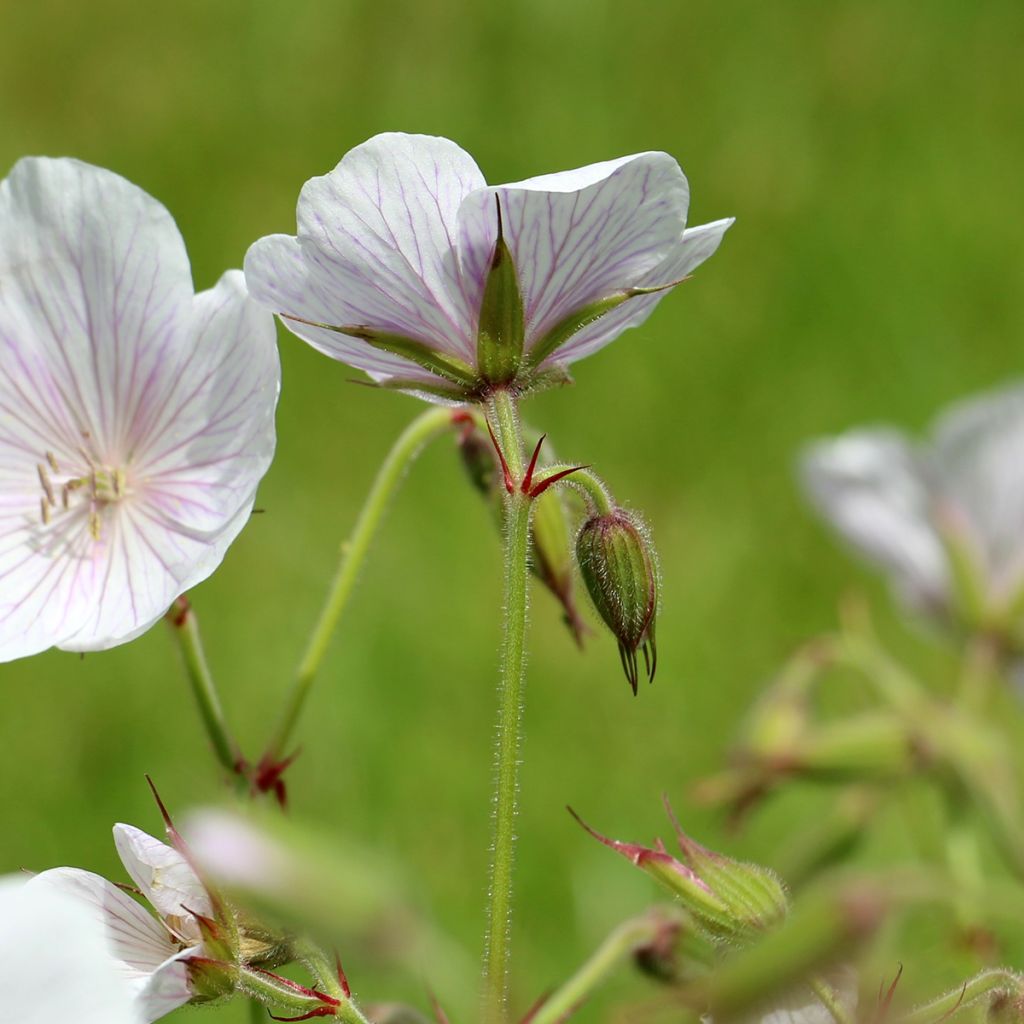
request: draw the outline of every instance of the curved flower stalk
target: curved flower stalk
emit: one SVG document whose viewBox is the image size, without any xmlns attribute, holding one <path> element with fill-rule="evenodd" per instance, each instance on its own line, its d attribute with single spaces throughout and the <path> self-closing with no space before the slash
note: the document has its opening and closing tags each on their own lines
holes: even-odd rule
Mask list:
<svg viewBox="0 0 1024 1024">
<path fill-rule="evenodd" d="M 82 901 L 52 889 L 28 882 L 25 877 L 9 876 L 0 879 L 0 987 L 4 1019 L 24 1024 L 51 1024 L 59 1020 L 73 1020 L 78 1024 L 139 1024 L 135 1011 L 131 981 L 106 952 L 106 928 Z"/>
<path fill-rule="evenodd" d="M 1017 384 L 956 404 L 935 422 L 926 441 L 917 443 L 895 429 L 863 429 L 811 444 L 801 460 L 801 477 L 813 505 L 850 544 L 885 573 L 899 596 L 910 606 L 942 620 L 973 626 L 1012 625 L 1024 593 L 1024 484 L 1024 385 Z"/>
<path fill-rule="evenodd" d="M 0 662 L 54 647 L 81 651 L 107 648 L 138 636 L 161 616 L 176 597 L 211 574 L 249 517 L 258 483 L 272 459 L 279 370 L 272 319 L 248 297 L 241 272 L 229 270 L 211 290 L 195 294 L 184 244 L 171 216 L 156 200 L 114 173 L 70 159 L 31 158 L 20 161 L 0 186 L 0 481 Z"/>
<path fill-rule="evenodd" d="M 446 138 L 389 133 L 376 136 L 348 153 L 331 173 L 307 181 L 298 200 L 298 236 L 272 235 L 255 242 L 245 258 L 246 281 L 254 297 L 282 316 L 290 330 L 319 350 L 367 373 L 376 383 L 437 400 L 476 400 L 498 385 L 526 389 L 565 379 L 565 368 L 645 320 L 663 295 L 715 252 L 731 219 L 685 229 L 690 190 L 677 162 L 665 153 L 649 152 L 504 185 L 488 186 L 472 157 Z"/>
</svg>

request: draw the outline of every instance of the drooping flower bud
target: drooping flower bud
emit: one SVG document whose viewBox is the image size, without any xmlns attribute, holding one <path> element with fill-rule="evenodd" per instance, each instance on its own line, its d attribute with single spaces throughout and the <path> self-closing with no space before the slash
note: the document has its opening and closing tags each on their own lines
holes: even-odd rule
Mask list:
<svg viewBox="0 0 1024 1024">
<path fill-rule="evenodd" d="M 642 651 L 648 680 L 653 681 L 656 668 L 655 623 L 660 588 L 655 551 L 646 530 L 632 515 L 619 507 L 610 512 L 592 516 L 582 527 L 576 540 L 576 554 L 582 575 L 596 610 L 617 639 L 623 667 L 634 694 L 637 694 L 639 674 L 637 652 Z"/>
<path fill-rule="evenodd" d="M 563 618 L 577 644 L 581 646 L 586 627 L 576 606 L 571 555 L 571 538 L 565 493 L 556 488 L 548 488 L 534 499 L 534 509 L 531 524 L 531 547 L 530 568 L 534 575 L 552 594 L 562 607 Z M 472 485 L 485 499 L 491 508 L 497 527 L 503 531 L 505 510 L 503 476 L 492 442 L 475 429 L 469 429 L 460 436 L 458 444 L 462 461 Z"/>
</svg>

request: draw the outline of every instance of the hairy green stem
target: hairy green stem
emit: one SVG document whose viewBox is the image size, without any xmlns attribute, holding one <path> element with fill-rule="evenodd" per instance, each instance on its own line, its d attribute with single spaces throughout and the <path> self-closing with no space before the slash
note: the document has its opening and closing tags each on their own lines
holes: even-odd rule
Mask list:
<svg viewBox="0 0 1024 1024">
<path fill-rule="evenodd" d="M 185 669 L 207 734 L 219 763 L 231 776 L 236 774 L 242 761 L 241 752 L 229 730 L 213 677 L 208 665 L 203 648 L 196 615 L 186 597 L 178 597 L 165 617 L 176 639 Z"/>
<path fill-rule="evenodd" d="M 488 402 L 488 419 L 516 489 L 506 496 L 505 536 L 504 626 L 495 763 L 495 785 L 487 929 L 485 938 L 483 1009 L 484 1024 L 501 1024 L 506 1018 L 508 999 L 515 831 L 525 670 L 528 599 L 528 567 L 531 500 L 517 487 L 523 476 L 522 438 L 516 401 L 505 391 L 497 391 Z"/>
<path fill-rule="evenodd" d="M 576 487 L 583 492 L 598 514 L 607 516 L 613 510 L 614 502 L 608 489 L 596 474 L 584 467 L 577 470 L 570 476 L 566 478 L 566 483 Z"/>
<path fill-rule="evenodd" d="M 855 1019 L 842 1003 L 829 983 L 820 977 L 813 977 L 809 983 L 811 989 L 830 1014 L 836 1024 L 855 1024 Z"/>
<path fill-rule="evenodd" d="M 333 634 L 344 611 L 367 553 L 390 499 L 397 489 L 407 469 L 427 443 L 450 428 L 455 421 L 453 411 L 448 408 L 433 408 L 416 418 L 396 440 L 380 468 L 352 531 L 341 547 L 340 561 L 325 602 L 297 671 L 266 755 L 273 759 L 283 757 L 315 677 L 326 654 Z"/>
<path fill-rule="evenodd" d="M 994 969 L 981 972 L 963 984 L 932 1001 L 917 1007 L 901 1016 L 901 1024 L 930 1024 L 947 1019 L 959 1011 L 975 1005 L 983 998 L 988 997 L 995 1001 L 999 996 L 1019 998 L 1024 992 L 1024 976 L 1004 969 Z"/>
<path fill-rule="evenodd" d="M 570 978 L 546 999 L 531 1019 L 531 1024 L 559 1024 L 587 999 L 612 971 L 644 947 L 653 944 L 666 928 L 678 923 L 669 919 L 665 913 L 649 913 L 620 924 L 609 934 L 595 951 Z"/>
</svg>

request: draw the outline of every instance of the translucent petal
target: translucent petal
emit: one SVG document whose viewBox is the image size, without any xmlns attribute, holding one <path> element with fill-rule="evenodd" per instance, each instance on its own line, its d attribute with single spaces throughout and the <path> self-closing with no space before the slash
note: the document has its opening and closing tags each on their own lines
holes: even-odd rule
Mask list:
<svg viewBox="0 0 1024 1024">
<path fill-rule="evenodd" d="M 0 947 L 3 951 L 0 973 L 4 1019 L 21 1024 L 49 1024 L 63 1019 L 81 1024 L 139 1024 L 134 999 L 136 984 L 112 954 L 107 944 L 108 920 L 94 913 L 91 901 L 83 901 L 73 889 L 70 894 L 60 886 L 11 877 L 0 879 Z"/>
<path fill-rule="evenodd" d="M 904 597 L 919 607 L 945 607 L 950 597 L 948 567 L 944 548 L 930 518 L 935 495 L 931 476 L 917 453 L 900 433 L 885 429 L 854 431 L 834 439 L 820 441 L 807 448 L 801 463 L 801 476 L 807 494 L 822 516 L 856 549 L 887 573 L 892 583 Z"/>
<path fill-rule="evenodd" d="M 298 241 L 290 245 L 281 235 L 257 241 L 247 253 L 245 268 L 251 293 L 276 312 L 334 325 L 364 325 L 419 340 L 470 361 L 475 351 L 474 312 L 466 301 L 454 247 L 460 202 L 485 182 L 473 159 L 448 139 L 392 133 L 379 135 L 350 151 L 330 174 L 307 181 L 298 200 Z M 403 377 L 406 371 L 382 370 L 378 361 L 360 358 L 363 348 L 332 340 L 286 320 L 289 327 L 319 347 L 371 373 L 390 372 Z"/>
<path fill-rule="evenodd" d="M 638 326 L 646 320 L 660 301 L 675 289 L 667 289 L 650 294 L 633 297 L 598 320 L 579 331 L 541 365 L 567 364 L 590 355 L 607 345 L 627 329 Z M 716 251 L 725 233 L 734 222 L 733 217 L 686 229 L 671 253 L 662 264 L 642 277 L 636 284 L 641 287 L 653 287 L 683 280 Z"/>
<path fill-rule="evenodd" d="M 935 461 L 944 498 L 963 513 L 976 548 L 982 552 L 993 586 L 1005 594 L 1018 586 L 1024 572 L 1024 396 L 1024 385 L 1014 385 L 955 405 L 939 419 L 934 429 Z"/>
<path fill-rule="evenodd" d="M 518 270 L 526 313 L 526 349 L 568 314 L 612 293 L 633 286 L 666 260 L 684 230 L 689 195 L 686 179 L 676 161 L 665 153 L 644 153 L 573 170 L 479 190 L 466 198 L 459 211 L 459 255 L 474 310 L 479 307 L 483 283 L 496 238 L 495 196 L 501 204 L 504 233 Z"/>
<path fill-rule="evenodd" d="M 136 998 L 136 1009 L 145 1024 L 159 1019 L 190 1000 L 192 996 L 189 985 L 188 968 L 184 958 L 195 955 L 202 955 L 202 947 L 191 947 L 180 952 L 169 958 L 152 973 L 138 992 Z"/>
<path fill-rule="evenodd" d="M 161 916 L 180 918 L 184 920 L 192 919 L 192 911 L 208 917 L 212 915 L 211 903 L 204 886 L 185 858 L 174 848 L 131 825 L 116 824 L 113 831 L 116 848 L 128 874 Z"/>
</svg>

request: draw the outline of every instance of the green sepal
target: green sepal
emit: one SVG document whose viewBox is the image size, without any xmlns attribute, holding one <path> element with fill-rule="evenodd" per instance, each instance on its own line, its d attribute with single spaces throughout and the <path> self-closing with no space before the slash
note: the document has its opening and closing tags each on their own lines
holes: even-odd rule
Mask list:
<svg viewBox="0 0 1024 1024">
<path fill-rule="evenodd" d="M 334 325 L 307 320 L 299 317 L 282 314 L 284 319 L 327 330 L 364 341 L 376 349 L 405 358 L 436 375 L 459 384 L 470 386 L 476 385 L 477 377 L 472 367 L 461 359 L 441 352 L 419 340 L 375 329 L 365 325 Z"/>
<path fill-rule="evenodd" d="M 477 361 L 481 377 L 492 384 L 503 384 L 515 378 L 522 358 L 525 330 L 525 314 L 517 273 L 511 252 L 504 238 L 500 200 L 495 194 L 497 214 L 497 236 L 480 308 L 477 344 Z"/>
<path fill-rule="evenodd" d="M 530 365 L 537 366 L 551 355 L 581 329 L 597 321 L 611 311 L 630 299 L 639 296 L 653 294 L 669 289 L 682 282 L 674 281 L 663 285 L 650 287 L 635 287 L 622 290 L 583 306 L 569 314 L 553 327 L 531 347 L 527 355 Z"/>
<path fill-rule="evenodd" d="M 411 378 L 388 378 L 382 381 L 364 380 L 354 381 L 365 386 L 414 394 L 425 394 L 458 404 L 471 400 L 476 395 L 474 391 L 452 387 L 446 387 L 441 384 L 433 384 Z"/>
</svg>

